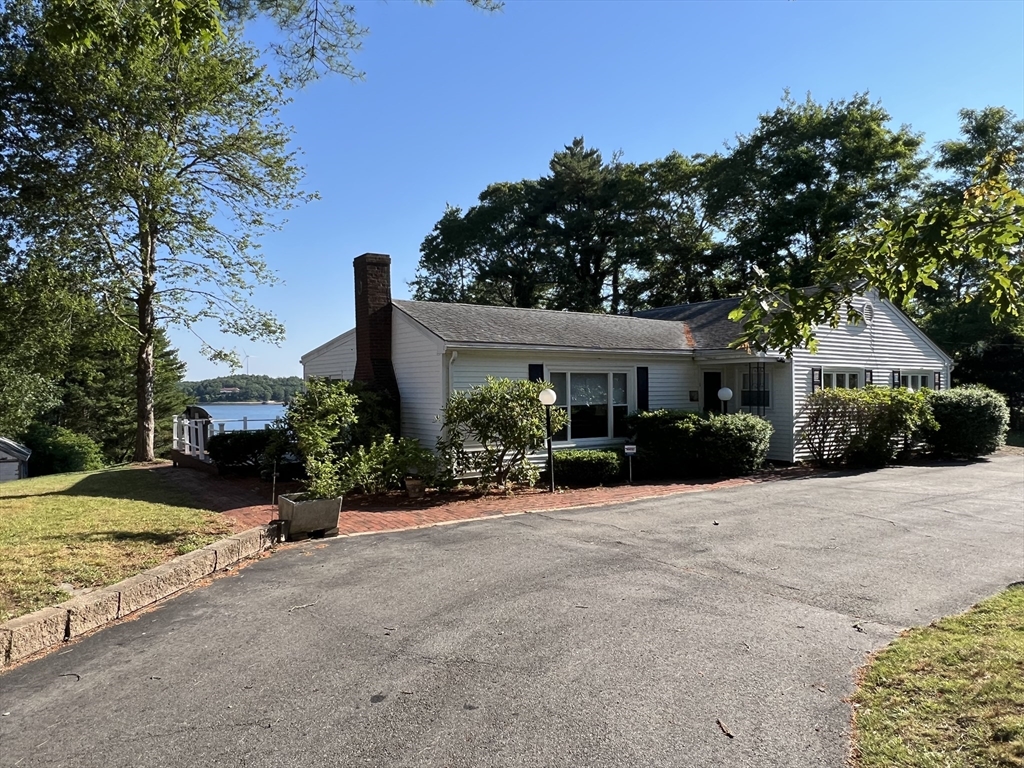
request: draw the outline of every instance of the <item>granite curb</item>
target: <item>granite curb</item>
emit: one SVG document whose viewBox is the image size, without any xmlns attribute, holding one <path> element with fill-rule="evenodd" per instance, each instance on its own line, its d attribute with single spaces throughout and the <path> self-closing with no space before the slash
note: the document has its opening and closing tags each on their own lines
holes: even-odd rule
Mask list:
<svg viewBox="0 0 1024 768">
<path fill-rule="evenodd" d="M 279 526 L 271 523 L 253 528 L 218 541 L 120 582 L 74 598 L 59 605 L 45 608 L 0 624 L 0 670 L 39 652 L 57 646 L 155 603 L 214 573 L 267 550 L 279 541 Z"/>
</svg>

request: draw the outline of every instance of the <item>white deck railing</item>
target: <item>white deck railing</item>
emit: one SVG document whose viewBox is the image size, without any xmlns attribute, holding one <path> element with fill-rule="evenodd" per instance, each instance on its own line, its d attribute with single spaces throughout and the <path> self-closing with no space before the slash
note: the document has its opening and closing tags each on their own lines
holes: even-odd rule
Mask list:
<svg viewBox="0 0 1024 768">
<path fill-rule="evenodd" d="M 275 419 L 264 419 L 243 417 L 239 419 L 190 419 L 180 415 L 173 416 L 172 449 L 186 455 L 205 462 L 212 461 L 207 452 L 206 442 L 213 434 L 223 434 L 228 431 L 248 431 L 267 428 Z M 227 424 L 238 424 L 242 426 L 227 430 Z"/>
</svg>

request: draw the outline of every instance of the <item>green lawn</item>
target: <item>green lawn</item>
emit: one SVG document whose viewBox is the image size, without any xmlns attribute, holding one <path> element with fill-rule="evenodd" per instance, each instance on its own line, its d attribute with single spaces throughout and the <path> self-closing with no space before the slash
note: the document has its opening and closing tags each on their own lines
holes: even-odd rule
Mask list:
<svg viewBox="0 0 1024 768">
<path fill-rule="evenodd" d="M 129 467 L 95 472 L 49 476 L 0 484 L 0 622 L 66 600 L 71 596 L 58 586 L 65 583 L 77 588 L 109 585 L 229 534 L 228 520 L 193 506 L 186 494 L 161 479 L 158 468 Z"/>
<path fill-rule="evenodd" d="M 1015 586 L 960 615 L 943 619 L 928 627 L 910 630 L 874 658 L 866 671 L 860 688 L 854 697 L 856 765 L 865 768 L 1015 768 L 1024 767 L 1024 586 Z"/>
</svg>

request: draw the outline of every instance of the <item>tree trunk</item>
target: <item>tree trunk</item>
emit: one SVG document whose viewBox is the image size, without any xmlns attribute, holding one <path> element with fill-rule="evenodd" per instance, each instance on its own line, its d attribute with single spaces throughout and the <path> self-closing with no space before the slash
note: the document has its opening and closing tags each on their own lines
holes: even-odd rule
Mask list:
<svg viewBox="0 0 1024 768">
<path fill-rule="evenodd" d="M 154 340 L 155 336 L 155 317 L 154 296 L 156 287 L 154 274 L 156 241 L 154 232 L 143 224 L 140 228 L 140 254 L 142 265 L 142 281 L 137 299 L 139 343 L 136 365 L 137 427 L 133 462 L 154 462 L 155 408 L 154 388 L 155 370 Z"/>
</svg>

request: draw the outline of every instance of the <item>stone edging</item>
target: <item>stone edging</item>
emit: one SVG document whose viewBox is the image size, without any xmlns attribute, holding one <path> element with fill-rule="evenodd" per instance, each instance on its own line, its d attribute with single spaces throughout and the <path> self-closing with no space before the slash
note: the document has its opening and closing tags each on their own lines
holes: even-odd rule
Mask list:
<svg viewBox="0 0 1024 768">
<path fill-rule="evenodd" d="M 41 651 L 66 642 L 110 622 L 124 617 L 169 596 L 214 573 L 262 552 L 279 541 L 279 527 L 271 523 L 230 536 L 113 585 L 76 597 L 59 605 L 42 609 L 0 624 L 0 669 Z"/>
</svg>

